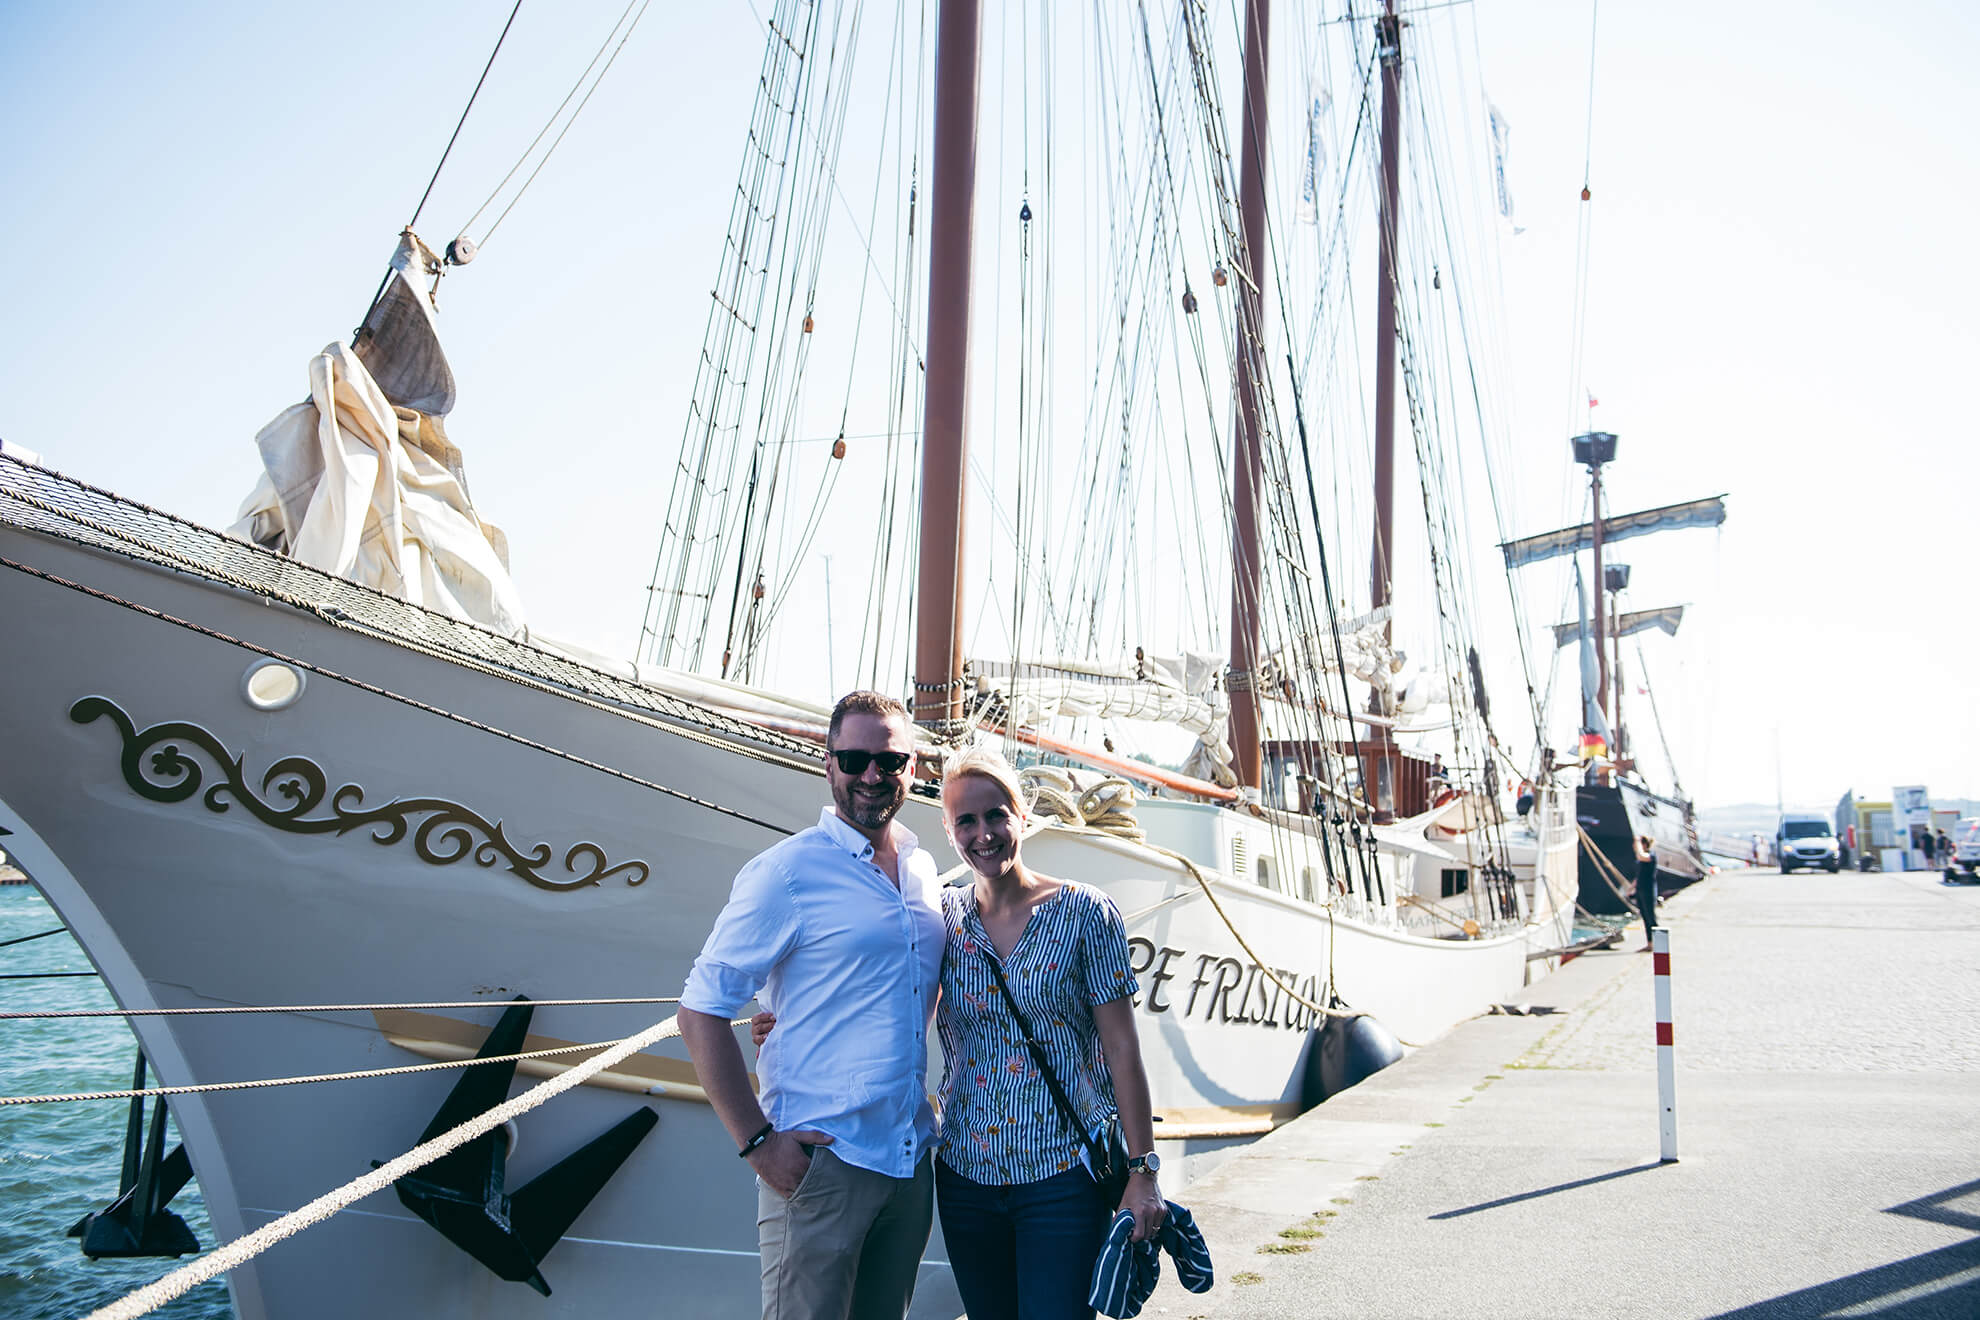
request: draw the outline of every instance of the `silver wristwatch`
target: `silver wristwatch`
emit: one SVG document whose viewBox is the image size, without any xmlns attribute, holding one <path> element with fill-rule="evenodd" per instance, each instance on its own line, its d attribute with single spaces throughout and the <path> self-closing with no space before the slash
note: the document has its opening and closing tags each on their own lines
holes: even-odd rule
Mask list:
<svg viewBox="0 0 1980 1320">
<path fill-rule="evenodd" d="M 1151 1152 L 1141 1156 L 1132 1156 L 1127 1160 L 1126 1167 L 1130 1174 L 1143 1173 L 1154 1175 L 1158 1173 L 1162 1163 L 1158 1154 Z"/>
</svg>

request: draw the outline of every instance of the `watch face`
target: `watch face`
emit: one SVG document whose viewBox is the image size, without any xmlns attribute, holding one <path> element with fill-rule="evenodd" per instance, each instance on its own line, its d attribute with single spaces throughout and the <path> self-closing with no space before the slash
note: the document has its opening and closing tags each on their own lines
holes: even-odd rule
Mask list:
<svg viewBox="0 0 1980 1320">
<path fill-rule="evenodd" d="M 1152 1152 L 1144 1157 L 1140 1157 L 1130 1161 L 1130 1168 L 1139 1167 L 1150 1173 L 1158 1173 L 1161 1165 L 1160 1156 Z"/>
</svg>

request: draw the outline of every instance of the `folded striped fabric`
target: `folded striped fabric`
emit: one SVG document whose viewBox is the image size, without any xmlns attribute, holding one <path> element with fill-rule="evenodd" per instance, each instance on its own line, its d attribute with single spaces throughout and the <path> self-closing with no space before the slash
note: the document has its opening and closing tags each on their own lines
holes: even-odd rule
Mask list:
<svg viewBox="0 0 1980 1320">
<path fill-rule="evenodd" d="M 1095 1263 L 1088 1303 L 1102 1314 L 1122 1320 L 1137 1316 L 1159 1281 L 1161 1252 L 1166 1250 L 1174 1262 L 1179 1281 L 1192 1293 L 1206 1292 L 1214 1282 L 1212 1262 L 1204 1239 L 1188 1209 L 1169 1201 L 1165 1221 L 1154 1237 L 1138 1243 L 1131 1240 L 1134 1224 L 1132 1211 L 1122 1210 L 1115 1214 Z"/>
</svg>

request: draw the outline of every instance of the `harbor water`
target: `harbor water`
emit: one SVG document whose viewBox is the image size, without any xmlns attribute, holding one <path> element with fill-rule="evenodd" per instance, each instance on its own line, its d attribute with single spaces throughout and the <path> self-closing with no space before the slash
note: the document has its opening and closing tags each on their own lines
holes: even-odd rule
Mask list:
<svg viewBox="0 0 1980 1320">
<path fill-rule="evenodd" d="M 66 1231 L 85 1214 L 108 1206 L 118 1195 L 128 1101 L 0 1106 L 0 1315 L 13 1320 L 74 1320 L 167 1273 L 192 1257 L 89 1261 Z M 135 1039 L 119 1017 L 0 1021 L 0 1096 L 41 1095 L 129 1087 L 136 1051 Z M 0 981 L 0 1011 L 108 1010 L 116 1006 L 101 981 L 91 977 Z M 88 972 L 91 965 L 73 940 L 63 933 L 0 948 L 0 974 Z M 0 942 L 61 928 L 60 919 L 31 885 L 0 885 Z M 225 1320 L 233 1315 L 224 1281 L 212 1280 L 151 1314 L 173 1320 Z M 216 1244 L 195 1184 L 188 1185 L 169 1206 L 184 1218 L 206 1250 Z"/>
</svg>

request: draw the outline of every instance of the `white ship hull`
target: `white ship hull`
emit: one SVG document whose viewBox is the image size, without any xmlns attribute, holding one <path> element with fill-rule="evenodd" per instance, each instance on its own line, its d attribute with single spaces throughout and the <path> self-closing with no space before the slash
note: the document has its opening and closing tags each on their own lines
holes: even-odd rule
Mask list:
<svg viewBox="0 0 1980 1320">
<path fill-rule="evenodd" d="M 146 512 L 129 514 L 155 547 L 122 554 L 84 519 L 39 518 L 0 500 L 0 621 L 9 639 L 0 713 L 0 820 L 10 853 L 49 897 L 125 1008 L 487 1000 L 487 1011 L 136 1018 L 138 1039 L 167 1084 L 394 1067 L 476 1043 L 508 1000 L 675 995 L 742 861 L 788 831 L 811 825 L 827 792 L 814 756 L 724 719 L 631 709 L 438 644 L 417 645 L 220 579 L 223 568 L 162 567 L 161 527 L 213 562 L 243 555 L 293 598 L 321 589 L 320 576 Z M 1206 1138 L 1262 1131 L 1298 1111 L 1309 1013 L 1259 972 L 1237 936 L 1307 998 L 1334 990 L 1408 1040 L 1424 1040 L 1526 983 L 1532 952 L 1565 945 L 1574 879 L 1571 838 L 1517 919 L 1465 940 L 1402 922 L 1392 896 L 1349 915 L 1257 883 L 1256 858 L 1277 856 L 1294 876 L 1303 841 L 1293 831 L 1212 807 L 1158 801 L 1141 809 L 1152 840 L 1195 853 L 1229 921 L 1183 865 L 1139 844 L 1053 826 L 1026 845 L 1035 866 L 1105 887 L 1126 914 L 1142 984 L 1143 1049 L 1172 1155 Z M 751 1314 L 757 1289 L 753 1188 L 675 1040 L 617 1070 L 618 1086 L 582 1086 L 521 1120 L 508 1178 L 512 1189 L 644 1104 L 660 1121 L 543 1263 L 550 1298 L 496 1277 L 383 1193 L 280 1245 L 229 1276 L 241 1319 Z M 177 1097 L 171 1104 L 220 1238 L 256 1228 L 412 1146 L 458 1075 L 449 1073 Z M 616 1040 L 672 1012 L 667 1005 L 538 1007 L 525 1048 Z M 291 707 L 263 712 L 243 698 L 244 671 L 273 654 L 299 663 L 307 685 Z M 938 1235 L 916 1312 L 957 1313 Z M 934 803 L 917 796 L 902 819 L 946 857 Z M 0 462 L 0 489 L 56 491 L 54 478 Z M 1396 853 L 1385 864 L 1386 883 L 1423 887 Z M 1240 834 L 1250 874 L 1233 874 Z"/>
</svg>

